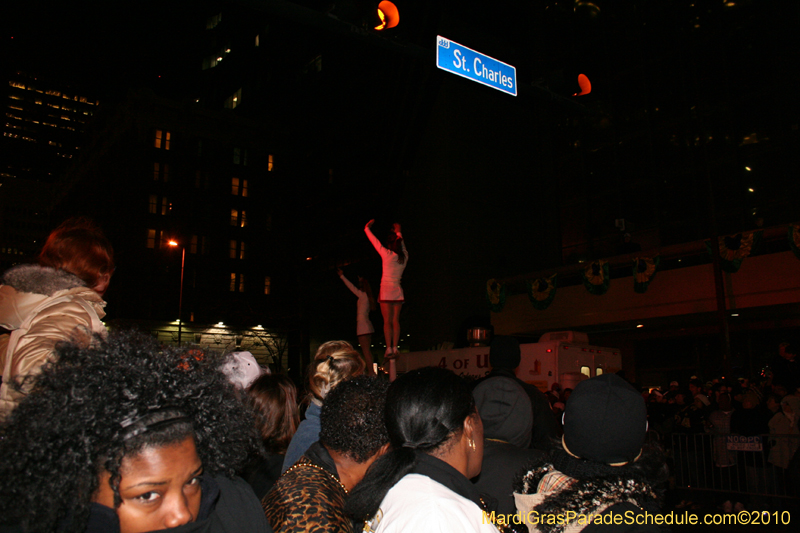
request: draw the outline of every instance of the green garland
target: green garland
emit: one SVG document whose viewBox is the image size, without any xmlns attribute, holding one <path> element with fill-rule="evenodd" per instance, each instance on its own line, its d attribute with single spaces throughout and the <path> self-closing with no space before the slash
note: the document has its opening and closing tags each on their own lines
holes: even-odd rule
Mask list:
<svg viewBox="0 0 800 533">
<path fill-rule="evenodd" d="M 722 236 L 718 238 L 718 242 L 720 257 L 720 266 L 723 271 L 731 273 L 735 273 L 739 270 L 744 259 L 750 255 L 754 246 L 760 241 L 763 232 L 760 230 L 739 233 L 734 235 Z M 705 242 L 709 254 L 712 254 L 711 245 L 709 241 Z"/>
<path fill-rule="evenodd" d="M 487 293 L 486 291 L 487 300 L 490 310 L 497 313 L 501 312 L 505 304 L 506 298 L 506 288 L 504 284 L 499 283 L 496 279 L 493 278 L 488 280 L 486 285 Z"/>
<path fill-rule="evenodd" d="M 556 293 L 557 283 L 557 273 L 545 278 L 539 278 L 535 280 L 526 280 L 528 296 L 534 308 L 538 310 L 543 310 L 547 309 L 554 299 Z"/>
<path fill-rule="evenodd" d="M 602 295 L 606 293 L 609 287 L 610 281 L 608 261 L 603 260 L 599 260 L 591 263 L 586 267 L 582 274 L 584 285 L 591 294 L 598 295 Z"/>
<path fill-rule="evenodd" d="M 643 257 L 637 257 L 633 259 L 633 268 L 634 290 L 637 293 L 645 293 L 650 283 L 654 278 L 660 263 L 660 255 L 653 258 Z"/>
</svg>

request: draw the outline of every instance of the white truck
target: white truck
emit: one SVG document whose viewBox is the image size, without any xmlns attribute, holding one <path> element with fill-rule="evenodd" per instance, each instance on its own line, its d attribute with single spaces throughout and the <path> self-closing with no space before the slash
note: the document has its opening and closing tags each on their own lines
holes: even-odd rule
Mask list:
<svg viewBox="0 0 800 533">
<path fill-rule="evenodd" d="M 528 383 L 535 385 L 544 392 L 550 389 L 554 383 L 559 383 L 562 389 L 573 388 L 579 381 L 605 373 L 614 373 L 621 369 L 621 355 L 619 349 L 590 345 L 586 333 L 570 331 L 550 332 L 542 336 L 537 343 L 529 343 L 521 344 L 521 362 L 516 372 L 517 377 Z M 476 378 L 485 376 L 491 369 L 489 362 L 489 346 L 481 346 L 456 349 L 413 352 L 402 354 L 397 361 L 397 372 L 401 373 L 417 368 L 428 366 L 436 366 L 449 369 L 460 375 Z"/>
</svg>

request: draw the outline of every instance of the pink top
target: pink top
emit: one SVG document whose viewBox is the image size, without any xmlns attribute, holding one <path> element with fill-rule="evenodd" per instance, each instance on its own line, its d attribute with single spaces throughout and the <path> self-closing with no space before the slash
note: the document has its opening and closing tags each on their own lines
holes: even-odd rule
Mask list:
<svg viewBox="0 0 800 533">
<path fill-rule="evenodd" d="M 382 261 L 382 274 L 380 290 L 379 301 L 403 301 L 404 297 L 401 285 L 400 285 L 403 272 L 408 262 L 408 255 L 404 239 L 401 243 L 402 248 L 406 257 L 403 263 L 398 263 L 398 255 L 394 252 L 384 247 L 371 231 L 370 227 L 365 227 L 365 232 L 376 250 L 381 255 Z M 402 235 L 398 232 L 398 236 L 402 239 Z"/>
</svg>

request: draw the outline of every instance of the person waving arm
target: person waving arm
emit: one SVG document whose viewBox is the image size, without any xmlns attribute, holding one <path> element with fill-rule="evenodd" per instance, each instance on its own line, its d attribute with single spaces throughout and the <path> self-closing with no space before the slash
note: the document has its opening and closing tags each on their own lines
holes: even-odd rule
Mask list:
<svg viewBox="0 0 800 533">
<path fill-rule="evenodd" d="M 337 268 L 337 273 L 341 279 L 354 295 L 360 298 L 362 291 L 360 290 L 354 285 L 344 276 L 343 271 L 339 268 Z"/>
<path fill-rule="evenodd" d="M 383 257 L 388 250 L 383 246 L 379 240 L 373 233 L 371 229 L 375 221 L 372 218 L 366 225 L 364 229 L 366 234 L 373 246 L 380 255 Z"/>
</svg>

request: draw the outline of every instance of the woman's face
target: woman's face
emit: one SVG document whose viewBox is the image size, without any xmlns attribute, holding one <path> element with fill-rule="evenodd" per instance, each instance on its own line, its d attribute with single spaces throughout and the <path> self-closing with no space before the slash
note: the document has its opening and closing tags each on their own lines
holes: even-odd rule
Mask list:
<svg viewBox="0 0 800 533">
<path fill-rule="evenodd" d="M 202 473 L 202 464 L 197 454 L 193 437 L 187 437 L 183 441 L 159 447 L 146 447 L 136 455 L 124 457 L 121 463 L 119 491 L 123 503 L 116 509 L 119 520 L 121 533 L 137 533 L 171 528 L 195 521 L 199 513 L 201 496 L 200 477 Z M 93 498 L 95 502 L 114 509 L 114 495 L 109 483 L 110 474 L 104 471 L 100 475 L 100 487 Z"/>
</svg>

